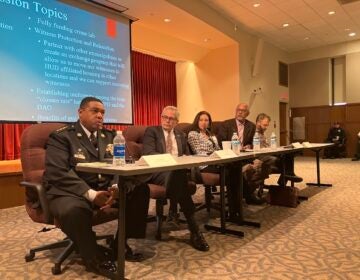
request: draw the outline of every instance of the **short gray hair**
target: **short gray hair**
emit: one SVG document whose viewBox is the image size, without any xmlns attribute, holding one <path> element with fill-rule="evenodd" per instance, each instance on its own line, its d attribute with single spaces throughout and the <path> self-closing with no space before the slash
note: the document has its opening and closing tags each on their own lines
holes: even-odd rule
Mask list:
<svg viewBox="0 0 360 280">
<path fill-rule="evenodd" d="M 270 116 L 264 113 L 261 113 L 257 116 L 256 121 L 256 122 L 260 121 L 264 119 L 268 119 L 270 122 L 271 120 Z"/>
<path fill-rule="evenodd" d="M 170 111 L 174 111 L 175 113 L 175 117 L 178 122 L 180 114 L 177 107 L 173 106 L 167 106 L 165 107 L 164 108 L 161 115 L 163 115 L 165 111 L 170 110 Z"/>
</svg>

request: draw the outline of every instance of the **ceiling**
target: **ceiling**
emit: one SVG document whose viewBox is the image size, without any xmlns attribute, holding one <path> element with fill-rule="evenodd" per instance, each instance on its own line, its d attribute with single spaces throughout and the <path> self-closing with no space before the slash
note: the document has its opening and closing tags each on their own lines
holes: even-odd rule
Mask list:
<svg viewBox="0 0 360 280">
<path fill-rule="evenodd" d="M 280 48 L 288 52 L 293 52 L 333 44 L 356 40 L 360 39 L 360 1 L 354 0 L 303 0 L 192 0 L 201 1 L 214 9 L 234 24 L 234 29 L 243 28 L 247 31 L 258 36 Z M 140 19 L 135 23 L 165 34 L 176 37 L 196 45 L 210 49 L 214 49 L 234 43 L 234 41 L 222 33 L 193 16 L 163 0 L 110 0 L 128 8 L 125 13 Z M 352 38 L 347 35 L 352 32 L 357 33 Z M 164 18 L 169 18 L 171 22 L 165 23 Z M 329 11 L 335 11 L 334 15 L 328 15 Z M 288 23 L 289 27 L 283 27 L 283 23 Z M 342 5 L 338 2 L 351 2 Z M 252 5 L 261 4 L 256 8 Z"/>
<path fill-rule="evenodd" d="M 342 6 L 337 0 L 202 0 L 206 3 L 231 20 L 235 24 L 241 25 L 251 32 L 261 37 L 279 47 L 289 52 L 298 51 L 317 47 L 359 39 L 360 37 L 360 1 L 340 0 L 340 2 L 351 2 Z M 352 32 L 356 32 L 356 36 L 350 37 L 347 35 Z M 284 22 L 290 25 L 287 27 L 283 27 Z M 329 16 L 330 10 L 336 13 Z M 255 8 L 254 4 L 261 4 Z"/>
<path fill-rule="evenodd" d="M 221 32 L 188 13 L 164 0 L 111 0 L 111 2 L 116 3 L 128 8 L 124 13 L 138 19 L 138 21 L 135 21 L 134 25 L 140 25 L 164 34 L 175 37 L 204 48 L 209 49 L 215 49 L 233 44 L 236 42 Z M 170 19 L 170 22 L 165 22 L 164 19 Z"/>
</svg>

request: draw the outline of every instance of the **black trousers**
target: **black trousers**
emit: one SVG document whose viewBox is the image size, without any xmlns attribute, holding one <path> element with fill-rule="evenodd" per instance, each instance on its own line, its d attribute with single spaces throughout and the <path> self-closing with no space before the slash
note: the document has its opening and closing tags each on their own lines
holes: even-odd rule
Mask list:
<svg viewBox="0 0 360 280">
<path fill-rule="evenodd" d="M 90 260 L 97 257 L 97 245 L 95 235 L 92 229 L 93 206 L 94 205 L 83 197 L 71 196 L 49 196 L 50 207 L 50 211 L 58 221 L 61 229 L 76 245 L 82 258 L 85 260 Z M 144 238 L 146 233 L 146 221 L 149 204 L 149 187 L 145 184 L 141 183 L 133 187 L 133 190 L 127 192 L 126 201 L 126 238 Z"/>
<path fill-rule="evenodd" d="M 166 189 L 166 195 L 170 200 L 172 204 L 179 204 L 185 216 L 190 216 L 194 214 L 195 210 L 195 206 L 192 199 L 188 186 L 188 178 L 186 169 L 179 170 L 160 172 L 154 173 L 143 180 L 148 184 L 150 183 L 164 186 Z"/>
</svg>

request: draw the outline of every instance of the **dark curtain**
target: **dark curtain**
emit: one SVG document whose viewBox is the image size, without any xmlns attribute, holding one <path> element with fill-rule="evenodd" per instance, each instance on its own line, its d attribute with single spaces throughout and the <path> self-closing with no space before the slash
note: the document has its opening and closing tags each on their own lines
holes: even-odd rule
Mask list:
<svg viewBox="0 0 360 280">
<path fill-rule="evenodd" d="M 139 125 L 158 125 L 160 122 L 160 115 L 163 108 L 168 105 L 176 106 L 176 80 L 175 63 L 167 60 L 144 54 L 137 52 L 132 52 L 133 89 L 134 119 L 134 124 Z M 20 139 L 22 131 L 31 124 L 0 123 L 0 160 L 11 160 L 20 158 Z M 122 130 L 127 127 L 123 125 L 107 125 L 106 127 L 110 129 Z"/>
</svg>

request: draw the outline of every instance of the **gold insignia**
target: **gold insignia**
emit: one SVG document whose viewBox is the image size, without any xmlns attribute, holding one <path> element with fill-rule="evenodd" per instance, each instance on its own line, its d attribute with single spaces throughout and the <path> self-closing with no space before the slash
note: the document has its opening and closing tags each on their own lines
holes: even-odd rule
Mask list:
<svg viewBox="0 0 360 280">
<path fill-rule="evenodd" d="M 80 149 L 78 149 L 77 153 L 74 154 L 74 158 L 76 158 L 84 160 L 86 158 L 82 150 Z"/>
<path fill-rule="evenodd" d="M 57 133 L 61 132 L 67 128 L 68 128 L 68 125 L 64 125 L 66 126 L 61 127 L 56 130 L 56 134 Z"/>
<path fill-rule="evenodd" d="M 104 138 L 105 138 L 105 136 L 102 132 L 101 134 L 101 137 Z"/>
<path fill-rule="evenodd" d="M 77 137 L 80 138 L 82 137 L 82 134 L 81 133 L 77 133 Z"/>
<path fill-rule="evenodd" d="M 106 152 L 111 153 L 109 154 L 113 155 L 113 144 L 108 144 L 106 147 Z"/>
</svg>

